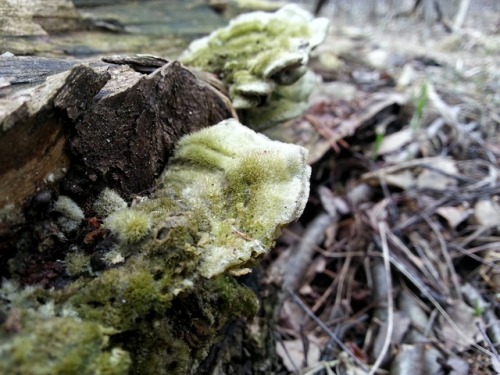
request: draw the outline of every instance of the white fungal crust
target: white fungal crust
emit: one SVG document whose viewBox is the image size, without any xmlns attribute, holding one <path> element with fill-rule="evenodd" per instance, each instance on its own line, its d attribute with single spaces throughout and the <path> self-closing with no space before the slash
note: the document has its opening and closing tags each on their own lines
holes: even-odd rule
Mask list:
<svg viewBox="0 0 500 375">
<path fill-rule="evenodd" d="M 236 109 L 246 109 L 264 106 L 273 101 L 272 95 L 279 86 L 292 85 L 306 73 L 311 50 L 321 43 L 326 36 L 329 24 L 327 18 L 315 18 L 308 12 L 294 4 L 289 4 L 273 13 L 261 12 L 261 11 L 244 14 L 230 21 L 229 25 L 213 32 L 208 36 L 192 42 L 186 51 L 179 58 L 184 64 L 217 74 L 229 87 L 230 96 Z"/>
</svg>

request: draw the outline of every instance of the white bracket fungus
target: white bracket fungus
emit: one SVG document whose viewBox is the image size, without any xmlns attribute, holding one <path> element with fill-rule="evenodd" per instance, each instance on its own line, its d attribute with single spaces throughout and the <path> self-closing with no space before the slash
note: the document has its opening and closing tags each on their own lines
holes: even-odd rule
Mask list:
<svg viewBox="0 0 500 375">
<path fill-rule="evenodd" d="M 129 244 L 134 241 L 141 241 L 140 245 L 146 252 L 150 241 L 167 236 L 160 233 L 166 222 L 170 223 L 168 229 L 178 226 L 196 226 L 198 240 L 193 251 L 200 255 L 197 270 L 200 275 L 209 278 L 228 271 L 238 274 L 244 273 L 246 264 L 254 258 L 268 251 L 273 244 L 282 227 L 298 218 L 304 209 L 309 193 L 310 168 L 306 163 L 307 151 L 300 146 L 274 141 L 242 125 L 233 118 L 186 136 L 179 141 L 175 154 L 167 168 L 160 177 L 158 183 L 160 187 L 150 200 L 114 213 L 105 221 L 118 238 Z M 124 216 L 129 223 L 131 215 L 136 215 L 152 224 L 138 236 L 135 230 L 132 236 L 121 232 L 127 230 L 128 225 L 117 223 Z"/>
</svg>

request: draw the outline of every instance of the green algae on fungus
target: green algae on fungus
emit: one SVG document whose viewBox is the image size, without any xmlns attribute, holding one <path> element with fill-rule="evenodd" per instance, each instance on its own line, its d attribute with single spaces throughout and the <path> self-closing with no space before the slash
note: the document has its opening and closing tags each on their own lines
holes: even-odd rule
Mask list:
<svg viewBox="0 0 500 375">
<path fill-rule="evenodd" d="M 236 109 L 245 110 L 253 108 L 265 108 L 269 105 L 280 106 L 284 101 L 276 102 L 272 94 L 280 87 L 294 84 L 308 71 L 307 66 L 310 52 L 326 38 L 329 21 L 325 18 L 314 18 L 311 14 L 294 4 L 288 4 L 272 14 L 260 11 L 244 14 L 230 21 L 229 25 L 213 32 L 209 36 L 193 41 L 180 58 L 183 63 L 201 70 L 212 72 L 219 76 L 229 87 L 229 94 Z M 283 105 L 280 111 L 280 117 L 283 118 L 289 106 Z M 267 122 L 272 122 L 273 118 L 263 116 Z M 264 114 L 271 116 L 274 112 L 268 111 Z M 288 119 L 295 115 L 290 112 Z"/>
<path fill-rule="evenodd" d="M 257 133 L 234 120 L 230 119 L 182 138 L 168 167 L 158 180 L 160 187 L 149 201 L 114 213 L 104 221 L 122 242 L 129 242 L 128 225 L 117 220 L 122 216 L 129 221 L 129 215 L 139 216 L 145 221 L 151 216 L 152 233 L 160 234 L 167 218 L 158 217 L 158 213 L 172 211 L 196 213 L 190 220 L 197 222 L 199 240 L 193 253 L 199 254 L 199 261 L 196 265 L 198 274 L 209 278 L 229 270 L 237 272 L 251 260 L 268 251 L 282 227 L 298 218 L 302 212 L 308 197 L 310 168 L 306 163 L 307 153 L 302 147 L 269 140 L 266 136 Z M 165 202 L 158 198 L 172 197 Z M 141 246 L 148 248 L 148 239 Z M 161 208 L 167 202 L 168 209 Z"/>
</svg>

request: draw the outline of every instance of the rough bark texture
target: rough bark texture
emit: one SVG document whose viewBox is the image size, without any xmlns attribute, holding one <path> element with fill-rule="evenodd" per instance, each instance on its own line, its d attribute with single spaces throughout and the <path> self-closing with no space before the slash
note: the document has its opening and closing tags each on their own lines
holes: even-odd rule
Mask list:
<svg viewBox="0 0 500 375">
<path fill-rule="evenodd" d="M 103 70 L 95 70 L 86 66 L 78 66 L 70 71 L 50 78 L 46 83 L 38 87 L 3 98 L 0 103 L 0 208 L 10 205 L 19 206 L 26 202 L 38 190 L 49 185 L 62 176 L 69 165 L 69 158 L 66 152 L 66 145 L 70 122 L 89 107 L 92 98 L 101 88 L 109 78 L 109 74 Z"/>
<path fill-rule="evenodd" d="M 243 278 L 243 282 L 255 292 L 260 302 L 260 309 L 258 314 L 250 321 L 242 319 L 235 320 L 227 326 L 221 336 L 222 340 L 216 345 L 212 347 L 207 357 L 201 364 L 197 373 L 206 375 L 243 374 L 265 375 L 270 374 L 282 374 L 286 373 L 276 352 L 277 334 L 275 330 L 283 298 L 283 292 L 281 287 L 282 279 L 281 275 L 270 269 L 266 270 L 261 266 L 257 266 L 250 275 Z"/>
<path fill-rule="evenodd" d="M 113 188 L 127 196 L 152 187 L 154 180 L 161 171 L 177 140 L 183 135 L 200 129 L 232 116 L 219 95 L 205 84 L 197 80 L 193 74 L 184 68 L 177 62 L 171 62 L 147 77 L 126 69 L 115 71 L 112 79 L 95 99 L 94 104 L 77 122 L 75 129 L 75 135 L 71 141 L 71 152 L 79 159 L 78 168 L 73 169 L 76 173 L 75 178 L 68 187 L 72 193 L 81 195 L 88 192 L 88 186 L 92 186 L 95 191 L 99 191 L 106 186 Z"/>
<path fill-rule="evenodd" d="M 0 206 L 23 204 L 38 190 L 48 187 L 69 167 L 70 155 L 72 160 L 70 172 L 63 182 L 66 191 L 75 195 L 79 201 L 85 200 L 99 192 L 105 186 L 112 187 L 127 195 L 151 188 L 154 180 L 161 171 L 177 140 L 183 135 L 216 123 L 233 115 L 222 95 L 201 81 L 177 62 L 173 62 L 149 75 L 143 75 L 123 66 L 111 66 L 104 68 L 93 68 L 83 65 L 76 66 L 69 72 L 52 77 L 39 87 L 4 97 L 1 102 L 0 122 L 2 131 L 0 139 Z M 39 66 L 48 60 L 32 60 L 32 66 Z M 11 76 L 13 83 L 20 80 L 15 76 Z M 47 70 L 52 71 L 53 60 Z M 10 58 L 10 64 L 14 63 L 15 58 Z M 69 139 L 69 154 L 66 144 Z"/>
</svg>

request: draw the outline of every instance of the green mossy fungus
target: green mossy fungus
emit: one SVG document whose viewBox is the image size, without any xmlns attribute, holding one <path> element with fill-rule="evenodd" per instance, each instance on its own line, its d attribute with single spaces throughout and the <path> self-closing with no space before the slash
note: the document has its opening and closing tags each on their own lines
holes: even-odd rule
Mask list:
<svg viewBox="0 0 500 375">
<path fill-rule="evenodd" d="M 2 349 L 0 365 L 0 373 L 12 375 L 38 375 L 71 374 L 93 375 L 98 374 L 117 375 L 126 373 L 131 364 L 131 359 L 128 353 L 118 348 L 109 348 L 109 333 L 103 327 L 96 323 L 81 321 L 77 319 L 68 317 L 53 317 L 44 319 L 38 316 L 22 317 L 20 323 L 24 325 L 23 330 L 12 338 L 9 345 L 2 345 Z"/>
<path fill-rule="evenodd" d="M 99 204 L 108 215 L 103 221 L 110 234 L 104 241 L 107 245 L 89 256 L 77 249 L 68 253 L 65 260 L 68 273 L 74 279 L 69 285 L 57 291 L 31 287 L 20 288 L 5 280 L 0 291 L 0 374 L 186 374 L 194 372 L 225 325 L 238 317 L 249 318 L 257 312 L 259 305 L 253 292 L 237 282 L 234 275 L 246 273 L 258 257 L 269 250 L 282 227 L 300 216 L 308 197 L 310 168 L 306 163 L 307 152 L 301 147 L 272 141 L 233 120 L 226 120 L 221 123 L 182 138 L 169 164 L 157 182 L 158 188 L 150 197 L 128 207 L 114 194 L 102 193 Z"/>
<path fill-rule="evenodd" d="M 298 116 L 305 110 L 310 93 L 318 78 L 307 68 L 310 52 L 325 39 L 328 30 L 329 22 L 326 18 L 314 18 L 311 14 L 294 4 L 289 4 L 272 13 L 258 11 L 241 15 L 233 20 L 225 27 L 215 31 L 206 37 L 193 41 L 180 57 L 181 62 L 198 69 L 216 74 L 228 87 L 233 106 L 240 111 L 245 124 L 259 130 L 269 127 L 278 122 Z"/>
</svg>

